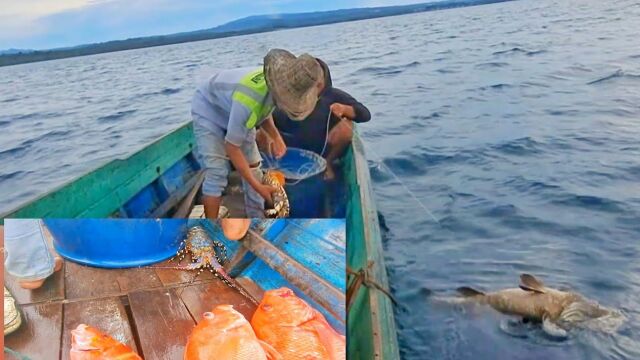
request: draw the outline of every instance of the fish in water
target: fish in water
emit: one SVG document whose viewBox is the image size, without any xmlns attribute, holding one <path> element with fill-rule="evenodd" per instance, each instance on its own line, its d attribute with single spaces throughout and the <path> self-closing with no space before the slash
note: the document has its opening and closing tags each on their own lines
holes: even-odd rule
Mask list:
<svg viewBox="0 0 640 360">
<path fill-rule="evenodd" d="M 296 359 L 305 360 L 346 360 L 346 346 L 345 337 L 336 332 L 328 323 L 322 314 L 310 306 L 303 300 L 295 295 L 291 289 L 284 288 L 267 291 L 252 318 L 251 323 L 259 339 L 263 340 L 271 345 L 282 355 L 284 360 L 292 360 Z"/>
<path fill-rule="evenodd" d="M 142 358 L 138 355 L 128 346 L 119 342 L 111 337 L 92 327 L 81 323 L 76 329 L 71 331 L 72 339 L 69 360 L 142 360 Z"/>
<path fill-rule="evenodd" d="M 601 306 L 596 302 L 585 298 L 579 294 L 547 287 L 539 279 L 529 274 L 521 274 L 519 288 L 512 288 L 486 293 L 467 287 L 463 287 L 456 289 L 465 299 L 488 305 L 499 312 L 509 315 L 521 316 L 526 321 L 541 322 L 546 333 L 552 336 L 561 337 L 567 337 L 566 331 L 572 328 L 580 326 L 612 332 L 623 322 L 624 318 L 619 312 Z M 593 321 L 598 319 L 603 320 L 599 323 Z"/>
<path fill-rule="evenodd" d="M 233 309 L 233 305 L 219 305 L 210 312 L 204 313 L 203 318 L 194 329 L 189 337 L 184 354 L 184 360 L 207 360 L 214 359 L 237 360 L 281 360 L 282 358 L 271 346 L 257 339 L 252 327 L 242 314 Z"/>
</svg>

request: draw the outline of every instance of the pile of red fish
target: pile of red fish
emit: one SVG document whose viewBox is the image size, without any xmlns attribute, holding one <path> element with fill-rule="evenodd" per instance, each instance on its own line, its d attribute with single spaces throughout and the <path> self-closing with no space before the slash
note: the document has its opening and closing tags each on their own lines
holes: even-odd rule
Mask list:
<svg viewBox="0 0 640 360">
<path fill-rule="evenodd" d="M 190 335 L 185 349 L 184 360 L 207 360 L 214 359 L 237 360 L 346 360 L 346 346 L 345 337 L 336 332 L 328 323 L 322 314 L 313 308 L 287 288 L 267 291 L 253 316 L 250 323 L 230 305 L 221 305 L 206 313 Z M 72 331 L 72 346 L 70 356 L 70 360 L 113 360 L 117 359 L 132 360 L 142 359 L 132 349 L 108 336 L 86 325 L 80 325 L 77 329 Z"/>
</svg>

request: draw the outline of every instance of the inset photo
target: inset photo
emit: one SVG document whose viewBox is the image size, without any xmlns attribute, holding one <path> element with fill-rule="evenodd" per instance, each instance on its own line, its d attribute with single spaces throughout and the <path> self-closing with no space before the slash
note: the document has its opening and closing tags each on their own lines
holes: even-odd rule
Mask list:
<svg viewBox="0 0 640 360">
<path fill-rule="evenodd" d="M 4 309 L 5 359 L 35 360 L 126 359 L 200 360 L 211 359 L 346 359 L 346 232 L 344 219 L 225 219 L 215 221 L 196 219 L 4 219 Z"/>
</svg>

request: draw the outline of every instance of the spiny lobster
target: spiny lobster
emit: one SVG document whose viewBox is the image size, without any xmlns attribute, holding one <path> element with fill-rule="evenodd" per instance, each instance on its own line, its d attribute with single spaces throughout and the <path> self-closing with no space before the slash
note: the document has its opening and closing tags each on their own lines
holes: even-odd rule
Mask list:
<svg viewBox="0 0 640 360">
<path fill-rule="evenodd" d="M 278 190 L 272 195 L 273 203 L 273 208 L 269 209 L 265 209 L 265 216 L 268 218 L 285 218 L 289 216 L 290 206 L 284 187 L 285 181 L 284 175 L 280 172 L 271 170 L 265 172 L 262 180 L 263 184 L 269 185 L 274 187 Z"/>
<path fill-rule="evenodd" d="M 176 254 L 170 261 L 178 257 L 178 265 L 189 255 L 191 263 L 185 266 L 180 266 L 174 267 L 175 269 L 190 270 L 197 270 L 199 275 L 207 269 L 215 276 L 224 282 L 228 286 L 233 288 L 239 292 L 253 303 L 257 305 L 258 301 L 244 290 L 242 286 L 226 272 L 222 265 L 227 261 L 226 248 L 224 244 L 216 240 L 211 238 L 203 228 L 199 226 L 195 226 L 189 229 L 186 239 L 181 242 L 180 247 Z"/>
</svg>

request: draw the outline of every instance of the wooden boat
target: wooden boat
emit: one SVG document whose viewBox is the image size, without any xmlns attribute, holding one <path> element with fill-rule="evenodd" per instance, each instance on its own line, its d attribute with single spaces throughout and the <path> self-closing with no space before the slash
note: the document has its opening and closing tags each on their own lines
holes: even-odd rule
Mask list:
<svg viewBox="0 0 640 360">
<path fill-rule="evenodd" d="M 198 202 L 198 191 L 203 176 L 194 154 L 195 142 L 191 123 L 187 123 L 126 158 L 114 160 L 11 211 L 1 217 L 40 218 L 111 217 L 132 218 L 187 217 Z M 323 217 L 346 218 L 347 228 L 347 248 L 349 320 L 348 339 L 348 353 L 350 359 L 399 359 L 396 331 L 391 297 L 386 294 L 388 283 L 384 262 L 380 230 L 363 143 L 356 133 L 354 140 L 346 155 L 334 189 L 326 193 L 325 200 L 315 212 Z M 223 203 L 229 208 L 232 215 L 241 215 L 242 207 L 237 204 L 242 201 L 232 180 Z M 300 193 L 315 193 L 317 189 L 305 189 L 305 182 L 298 184 Z"/>
<path fill-rule="evenodd" d="M 5 283 L 17 300 L 26 320 L 16 332 L 5 337 L 5 346 L 30 359 L 67 359 L 70 346 L 70 331 L 82 323 L 96 327 L 116 338 L 123 340 L 146 359 L 182 360 L 184 347 L 196 321 L 200 320 L 203 313 L 218 305 L 231 305 L 250 320 L 256 308 L 255 304 L 237 290 L 228 286 L 207 271 L 196 277 L 196 272 L 172 269 L 177 263 L 169 261 L 138 268 L 112 269 L 85 266 L 66 260 L 64 269 L 46 282 L 44 287 L 35 291 L 20 289 L 13 278 L 7 274 Z M 242 242 L 231 241 L 225 238 L 218 224 L 207 220 L 190 219 L 188 226 L 202 226 L 212 239 L 222 242 L 226 247 L 228 261 L 225 267 L 245 292 L 259 301 L 266 290 L 288 287 L 322 313 L 338 332 L 346 334 L 345 298 L 346 282 L 344 277 L 346 232 L 344 219 L 299 219 L 253 220 L 250 232 Z M 113 221 L 109 228 L 132 229 L 125 222 L 145 221 L 141 219 L 112 220 L 101 218 L 102 222 Z M 58 222 L 57 241 L 63 241 L 65 234 L 59 224 L 67 219 L 47 222 L 51 229 Z M 95 223 L 95 219 L 74 219 L 73 223 L 87 221 Z M 182 221 L 175 219 L 162 219 L 163 222 Z"/>
</svg>

